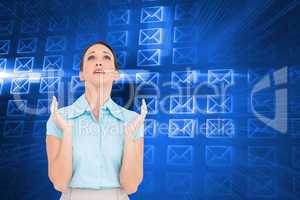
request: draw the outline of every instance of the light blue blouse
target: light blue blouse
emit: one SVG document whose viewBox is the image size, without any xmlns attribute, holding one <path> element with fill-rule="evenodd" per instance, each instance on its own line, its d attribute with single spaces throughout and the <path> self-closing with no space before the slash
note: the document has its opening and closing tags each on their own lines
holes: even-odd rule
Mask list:
<svg viewBox="0 0 300 200">
<path fill-rule="evenodd" d="M 65 119 L 70 121 L 73 125 L 72 131 L 73 167 L 72 177 L 68 187 L 89 188 L 95 189 L 121 187 L 120 186 L 119 174 L 123 156 L 124 138 L 124 124 L 134 120 L 138 113 L 127 109 L 116 104 L 110 97 L 101 108 L 99 119 L 98 121 L 95 119 L 93 114 L 84 94 L 82 94 L 74 103 L 68 106 L 58 109 L 58 111 Z M 63 134 L 61 130 L 57 127 L 50 116 L 47 122 L 47 135 L 53 135 L 61 138 Z M 144 136 L 144 123 L 138 130 L 133 133 L 134 140 Z"/>
</svg>

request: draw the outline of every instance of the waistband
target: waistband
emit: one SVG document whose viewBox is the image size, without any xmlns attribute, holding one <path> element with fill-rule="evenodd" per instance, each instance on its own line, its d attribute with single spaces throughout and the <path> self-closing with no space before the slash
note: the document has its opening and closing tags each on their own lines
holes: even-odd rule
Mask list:
<svg viewBox="0 0 300 200">
<path fill-rule="evenodd" d="M 80 188 L 68 187 L 66 191 L 62 192 L 61 199 L 62 200 L 68 200 L 77 199 L 77 197 L 90 197 L 92 198 L 89 199 L 94 199 L 91 197 L 94 197 L 98 199 L 98 198 L 103 197 L 112 197 L 112 199 L 116 199 L 118 200 L 125 199 L 125 200 L 129 199 L 127 194 L 124 190 L 119 187 L 115 188 L 104 188 L 98 189 L 84 188 Z"/>
</svg>

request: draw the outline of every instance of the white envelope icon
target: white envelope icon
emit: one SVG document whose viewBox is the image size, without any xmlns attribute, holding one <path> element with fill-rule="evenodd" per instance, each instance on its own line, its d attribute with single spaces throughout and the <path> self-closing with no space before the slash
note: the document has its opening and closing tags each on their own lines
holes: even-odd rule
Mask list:
<svg viewBox="0 0 300 200">
<path fill-rule="evenodd" d="M 40 93 L 43 93 L 54 92 L 58 90 L 60 86 L 60 83 L 61 77 L 42 77 L 41 79 L 40 86 L 40 90 L 39 88 Z"/>
<path fill-rule="evenodd" d="M 156 6 L 158 7 L 148 7 L 142 8 L 141 15 L 141 23 L 146 23 L 159 22 L 163 21 L 163 7 L 162 7 Z"/>
<path fill-rule="evenodd" d="M 30 86 L 29 79 L 25 78 L 14 78 L 16 79 L 12 79 L 12 85 L 11 83 L 10 93 L 13 94 L 28 94 L 29 92 Z"/>
<path fill-rule="evenodd" d="M 63 65 L 63 56 L 61 55 L 48 55 L 50 56 L 46 56 L 44 57 L 43 70 L 46 71 L 57 71 L 62 69 Z"/>
<path fill-rule="evenodd" d="M 172 138 L 192 138 L 194 137 L 195 129 L 195 120 L 193 119 L 170 119 L 169 122 L 169 137 Z"/>
<path fill-rule="evenodd" d="M 81 81 L 79 76 L 72 76 L 71 81 L 71 91 L 80 91 L 84 89 L 84 85 L 82 81 Z"/>
<path fill-rule="evenodd" d="M 143 50 L 138 50 L 138 65 L 141 66 L 147 66 L 156 65 L 160 65 L 160 49 L 147 49 Z"/>
<path fill-rule="evenodd" d="M 194 113 L 194 97 L 192 96 L 171 96 L 170 101 L 170 113 L 174 114 L 189 113 Z"/>
<path fill-rule="evenodd" d="M 31 72 L 33 67 L 34 61 L 34 57 L 17 57 L 15 61 L 14 72 Z"/>
<path fill-rule="evenodd" d="M 231 69 L 217 69 L 215 70 L 208 70 L 208 83 L 211 84 L 224 84 L 224 86 L 233 84 L 233 70 Z"/>
<path fill-rule="evenodd" d="M 151 72 L 153 73 L 137 73 L 136 76 L 136 83 L 143 86 L 152 87 L 157 88 L 158 86 L 159 77 L 159 73 L 155 72 Z"/>
<path fill-rule="evenodd" d="M 193 146 L 191 145 L 168 145 L 167 150 L 167 163 L 171 165 L 188 165 L 192 164 L 193 160 Z"/>
</svg>

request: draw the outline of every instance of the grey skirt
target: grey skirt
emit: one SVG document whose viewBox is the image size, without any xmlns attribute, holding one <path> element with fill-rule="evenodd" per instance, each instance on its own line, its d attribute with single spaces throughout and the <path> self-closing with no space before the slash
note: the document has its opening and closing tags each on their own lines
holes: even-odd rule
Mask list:
<svg viewBox="0 0 300 200">
<path fill-rule="evenodd" d="M 73 188 L 69 187 L 67 191 L 63 192 L 60 198 L 60 200 L 130 200 L 127 193 L 121 189 L 120 188 L 100 189 L 89 189 L 77 188 Z"/>
</svg>

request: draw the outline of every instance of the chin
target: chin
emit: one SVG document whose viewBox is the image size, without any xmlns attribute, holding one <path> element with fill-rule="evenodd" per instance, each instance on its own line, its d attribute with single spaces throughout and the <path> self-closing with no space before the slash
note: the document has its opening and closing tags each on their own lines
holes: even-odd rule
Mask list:
<svg viewBox="0 0 300 200">
<path fill-rule="evenodd" d="M 98 87 L 106 85 L 111 85 L 112 84 L 112 80 L 105 80 L 101 79 L 103 80 L 97 79 L 99 80 L 93 80 L 92 83 L 94 86 Z"/>
</svg>

